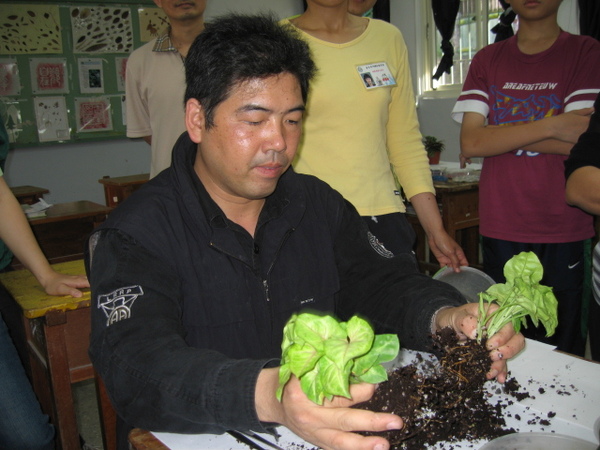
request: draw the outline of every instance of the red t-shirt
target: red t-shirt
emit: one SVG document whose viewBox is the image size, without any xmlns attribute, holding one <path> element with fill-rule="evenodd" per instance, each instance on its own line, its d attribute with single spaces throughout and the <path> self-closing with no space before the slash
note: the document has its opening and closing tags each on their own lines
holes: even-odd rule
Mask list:
<svg viewBox="0 0 600 450">
<path fill-rule="evenodd" d="M 600 43 L 591 38 L 562 32 L 556 42 L 546 51 L 532 55 L 524 54 L 518 50 L 516 36 L 488 46 L 478 52 L 472 61 L 466 81 L 452 113 L 454 119 L 460 122 L 464 112 L 476 112 L 486 116 L 490 125 L 509 126 L 592 106 L 600 88 Z M 480 183 L 480 233 L 487 237 L 524 243 L 561 243 L 583 240 L 594 236 L 592 216 L 568 205 L 565 199 L 564 156 L 535 153 L 517 149 L 501 155 L 484 158 Z"/>
</svg>

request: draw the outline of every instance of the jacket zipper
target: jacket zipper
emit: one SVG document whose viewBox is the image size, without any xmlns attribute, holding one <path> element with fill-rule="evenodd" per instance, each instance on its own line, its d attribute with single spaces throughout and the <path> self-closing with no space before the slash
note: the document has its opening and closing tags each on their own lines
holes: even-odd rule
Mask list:
<svg viewBox="0 0 600 450">
<path fill-rule="evenodd" d="M 272 263 L 267 271 L 266 277 L 263 281 L 263 287 L 270 317 L 269 324 L 270 322 L 270 336 L 274 336 L 274 321 L 272 308 L 271 301 L 269 293 L 269 286 L 268 279 L 270 272 L 271 272 L 280 252 L 281 249 L 289 236 L 296 228 L 290 228 L 283 237 L 281 243 L 276 252 L 272 260 Z"/>
</svg>

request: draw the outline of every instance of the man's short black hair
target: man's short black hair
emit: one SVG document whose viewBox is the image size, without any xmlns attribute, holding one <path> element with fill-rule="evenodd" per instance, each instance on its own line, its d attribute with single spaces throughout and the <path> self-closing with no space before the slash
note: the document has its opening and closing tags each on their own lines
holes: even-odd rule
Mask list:
<svg viewBox="0 0 600 450">
<path fill-rule="evenodd" d="M 252 15 L 230 14 L 216 19 L 206 24 L 204 31 L 196 38 L 189 51 L 185 62 L 186 84 L 185 101 L 191 98 L 197 99 L 205 110 L 206 118 L 206 125 L 209 129 L 213 124 L 214 108 L 227 98 L 232 88 L 245 81 L 286 73 L 294 75 L 300 84 L 303 100 L 307 98 L 309 82 L 316 70 L 307 44 L 300 38 L 292 27 L 279 24 L 275 18 L 269 15 Z"/>
</svg>

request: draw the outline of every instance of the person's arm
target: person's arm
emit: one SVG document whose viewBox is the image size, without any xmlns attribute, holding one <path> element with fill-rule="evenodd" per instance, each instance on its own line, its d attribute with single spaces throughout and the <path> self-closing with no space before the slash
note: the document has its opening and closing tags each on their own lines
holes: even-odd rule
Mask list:
<svg viewBox="0 0 600 450">
<path fill-rule="evenodd" d="M 566 191 L 566 200 L 568 204 L 579 207 L 591 214 L 600 215 L 600 100 L 600 94 L 596 99 L 594 105 L 595 112 L 591 117 L 588 129 L 579 139 L 565 163 Z"/>
<path fill-rule="evenodd" d="M 110 229 L 95 234 L 86 261 L 92 286 L 92 328 L 90 355 L 94 366 L 104 381 L 116 411 L 128 424 L 156 431 L 187 433 L 222 433 L 230 429 L 264 431 L 274 424 L 283 424 L 310 442 L 329 448 L 348 449 L 373 449 L 375 443 L 390 447 L 382 437 L 365 438 L 348 432 L 344 442 L 336 443 L 339 429 L 385 430 L 391 426 L 398 428 L 402 425 L 398 416 L 348 409 L 351 404 L 370 398 L 374 385 L 352 387 L 353 401 L 338 399 L 324 407 L 312 403 L 300 389 L 299 382 L 294 379 L 286 386 L 281 404 L 276 398 L 279 370 L 271 360 L 232 359 L 216 351 L 191 347 L 186 343 L 181 322 L 180 280 L 160 258 L 148 252 L 130 237 Z M 120 307 L 120 315 L 112 312 Z"/>
<path fill-rule="evenodd" d="M 355 314 L 365 317 L 373 324 L 377 333 L 392 332 L 398 334 L 403 347 L 431 350 L 426 343 L 431 332 L 445 326 L 451 326 L 461 335 L 472 336 L 476 328 L 477 304 L 464 304 L 464 297 L 449 284 L 439 282 L 419 273 L 410 258 L 399 256 L 388 258 L 376 250 L 360 217 L 350 204 L 340 209 L 336 202 L 330 209 L 340 225 L 335 242 L 336 259 L 340 276 L 339 308 L 335 312 L 344 320 Z M 283 390 L 282 402 L 278 403 L 274 395 L 278 382 L 277 369 L 264 369 L 257 379 L 256 398 L 257 412 L 261 420 L 283 424 L 305 440 L 326 449 L 358 449 L 389 448 L 389 443 L 379 436 L 363 437 L 356 430 L 382 431 L 402 428 L 402 419 L 395 415 L 356 410 L 348 407 L 367 400 L 374 394 L 375 385 L 362 384 L 351 386 L 352 400 L 337 397 L 321 406 L 314 405 L 302 392 L 298 380 L 293 377 Z M 497 376 L 500 382 L 506 379 L 506 359 L 518 353 L 523 347 L 523 338 L 507 326 L 490 340 L 490 348 L 494 366 L 487 377 Z"/>
<path fill-rule="evenodd" d="M 377 333 L 394 333 L 398 335 L 403 348 L 424 351 L 432 351 L 430 334 L 444 326 L 452 326 L 459 335 L 472 337 L 476 330 L 477 303 L 467 304 L 463 295 L 452 286 L 418 272 L 418 268 L 402 255 L 388 258 L 376 251 L 369 239 L 367 229 L 363 222 L 357 219 L 358 215 L 350 203 L 346 203 L 346 208 L 338 212 L 340 224 L 335 243 L 336 259 L 340 276 L 340 288 L 337 314 L 345 321 L 355 314 L 360 314 L 371 322 Z M 506 359 L 515 355 L 520 349 L 521 334 L 513 343 L 514 331 L 509 327 L 489 340 L 489 348 L 493 351 L 492 359 Z M 501 380 L 505 379 L 505 364 L 501 362 L 493 367 Z M 499 358 L 495 347 L 504 347 L 510 341 L 510 348 L 501 348 L 504 358 Z"/>
<path fill-rule="evenodd" d="M 410 198 L 410 201 L 416 212 L 420 223 L 425 231 L 428 238 L 429 247 L 441 266 L 451 266 L 456 272 L 460 271 L 460 267 L 469 265 L 468 261 L 461 247 L 444 229 L 436 198 L 432 193 L 421 193 Z"/>
<path fill-rule="evenodd" d="M 587 128 L 589 121 L 589 116 L 593 111 L 593 107 L 565 113 L 524 124 L 520 124 L 512 126 L 494 126 L 486 124 L 486 118 L 481 114 L 474 112 L 465 112 L 462 121 L 460 136 L 461 154 L 463 158 L 467 159 L 475 157 L 490 157 L 521 149 L 527 151 L 543 153 L 568 155 L 571 149 L 579 137 Z"/>
<path fill-rule="evenodd" d="M 191 347 L 186 341 L 182 317 L 182 281 L 163 257 L 151 252 L 130 236 L 115 230 L 102 230 L 92 235 L 86 254 L 86 267 L 92 288 L 90 356 L 95 368 L 103 380 L 115 409 L 127 424 L 155 431 L 186 433 L 222 433 L 229 429 L 265 431 L 255 412 L 254 393 L 257 378 L 263 368 L 276 365 L 270 360 L 234 359 L 214 350 Z M 202 301 L 202 293 L 198 293 L 198 301 Z"/>
<path fill-rule="evenodd" d="M 600 215 L 600 168 L 592 166 L 585 166 L 574 171 L 567 180 L 566 187 L 566 199 L 569 204 L 580 208 L 594 215 Z"/>
<path fill-rule="evenodd" d="M 416 112 L 407 52 L 403 39 L 399 33 L 395 44 L 398 51 L 398 69 L 395 74 L 397 86 L 392 89 L 389 110 L 388 126 L 386 128 L 389 158 L 400 183 L 414 208 L 418 218 L 427 236 L 431 250 L 441 266 L 452 266 L 455 271 L 459 271 L 461 266 L 467 266 L 468 262 L 462 249 L 443 227 L 442 221 L 435 197 L 429 164 L 423 144 Z"/>
<path fill-rule="evenodd" d="M 336 230 L 334 250 L 340 283 L 336 313 L 341 320 L 348 320 L 354 315 L 358 314 L 368 319 L 377 333 L 393 333 L 397 334 L 403 347 L 419 351 L 432 351 L 432 342 L 429 336 L 431 332 L 431 319 L 440 308 L 465 304 L 465 299 L 455 288 L 419 272 L 417 264 L 410 255 L 402 254 L 393 256 L 382 251 L 371 238 L 367 227 L 351 204 L 344 201 L 344 208 L 332 201 L 327 210 L 336 211 L 334 218 L 339 224 Z"/>
<path fill-rule="evenodd" d="M 0 237 L 19 260 L 36 278 L 49 295 L 70 295 L 74 297 L 81 297 L 82 293 L 78 288 L 87 288 L 89 284 L 85 276 L 67 275 L 59 273 L 53 270 L 40 248 L 20 205 L 7 184 L 3 176 L 0 176 Z"/>
<path fill-rule="evenodd" d="M 152 133 L 149 108 L 146 90 L 143 85 L 145 74 L 143 65 L 145 48 L 139 48 L 131 54 L 127 62 L 126 75 L 126 107 L 127 129 L 127 136 L 131 138 L 141 138 L 151 146 Z"/>
</svg>

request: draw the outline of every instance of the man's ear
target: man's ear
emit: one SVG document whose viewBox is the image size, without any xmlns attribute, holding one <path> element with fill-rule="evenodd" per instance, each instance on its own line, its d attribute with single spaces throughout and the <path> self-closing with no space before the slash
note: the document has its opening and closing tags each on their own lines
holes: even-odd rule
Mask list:
<svg viewBox="0 0 600 450">
<path fill-rule="evenodd" d="M 185 117 L 186 128 L 190 138 L 194 143 L 201 143 L 202 133 L 205 128 L 205 115 L 204 110 L 197 99 L 191 98 L 186 102 Z"/>
</svg>

